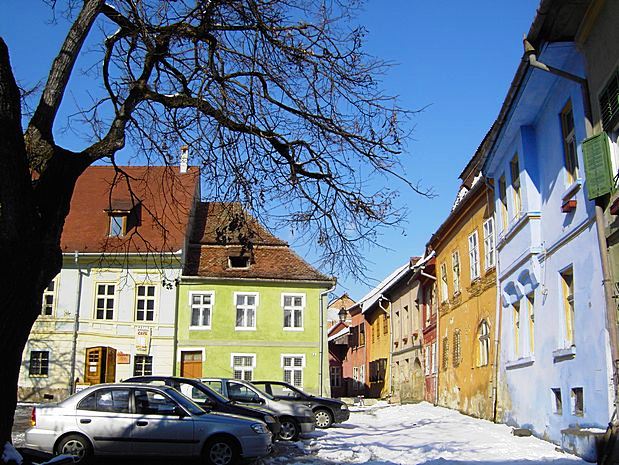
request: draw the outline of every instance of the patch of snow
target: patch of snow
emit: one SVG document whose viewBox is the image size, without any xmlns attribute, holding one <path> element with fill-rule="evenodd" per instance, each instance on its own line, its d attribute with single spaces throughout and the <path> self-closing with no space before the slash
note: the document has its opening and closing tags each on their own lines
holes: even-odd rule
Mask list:
<svg viewBox="0 0 619 465">
<path fill-rule="evenodd" d="M 2 463 L 7 463 L 12 462 L 21 465 L 23 462 L 23 458 L 21 455 L 14 447 L 10 442 L 6 442 L 3 449 L 2 458 Z"/>
<path fill-rule="evenodd" d="M 555 450 L 555 445 L 534 437 L 513 437 L 510 427 L 466 416 L 455 411 L 425 403 L 395 406 L 380 402 L 373 406 L 354 410 L 349 421 L 326 430 L 318 430 L 297 443 L 283 446 L 279 454 L 262 460 L 265 465 L 295 464 L 304 465 L 323 465 L 337 463 L 379 465 L 411 465 L 415 464 L 436 465 L 463 465 L 474 462 L 490 465 L 586 465 L 584 461 L 574 456 Z"/>
</svg>

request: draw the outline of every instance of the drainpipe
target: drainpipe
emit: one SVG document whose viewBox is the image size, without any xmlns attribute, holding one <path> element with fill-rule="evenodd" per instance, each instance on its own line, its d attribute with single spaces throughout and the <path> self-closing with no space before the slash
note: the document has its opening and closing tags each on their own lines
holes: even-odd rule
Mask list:
<svg viewBox="0 0 619 465">
<path fill-rule="evenodd" d="M 393 369 L 392 365 L 393 359 L 393 321 L 391 313 L 392 303 L 388 298 L 381 294 L 378 302 L 379 306 L 385 313 L 389 315 L 390 325 L 390 342 L 388 358 L 388 365 L 390 370 L 389 379 L 389 383 L 388 390 L 390 399 L 393 393 Z M 388 308 L 383 308 L 382 304 L 383 299 L 388 302 Z"/>
<path fill-rule="evenodd" d="M 319 294 L 319 302 L 320 312 L 319 319 L 320 335 L 319 358 L 319 395 L 323 397 L 323 381 L 324 375 L 323 371 L 324 367 L 324 360 L 323 362 L 324 354 L 324 296 L 334 291 L 337 285 L 337 281 L 336 278 L 333 278 L 333 284 L 331 288 Z"/>
<path fill-rule="evenodd" d="M 617 365 L 619 361 L 619 348 L 617 330 L 617 323 L 616 304 L 614 300 L 613 280 L 608 265 L 609 259 L 605 232 L 604 209 L 602 198 L 596 198 L 595 203 L 595 220 L 598 239 L 598 246 L 601 257 L 601 266 L 603 277 L 603 285 L 606 307 L 606 326 L 609 336 L 612 361 L 612 370 L 614 394 L 614 408 L 616 417 L 618 405 L 618 384 Z M 585 116 L 586 136 L 593 136 L 591 103 L 587 80 L 581 77 L 547 65 L 538 61 L 535 50 L 525 37 L 523 42 L 525 51 L 530 66 L 578 83 L 581 87 Z"/>
<path fill-rule="evenodd" d="M 76 384 L 75 380 L 76 368 L 77 344 L 79 325 L 79 315 L 81 295 L 82 279 L 82 274 L 79 262 L 79 251 L 74 251 L 74 262 L 76 266 L 78 275 L 77 282 L 77 287 L 75 297 L 75 303 L 72 345 L 71 360 L 71 376 L 69 382 L 69 393 L 71 394 L 75 392 Z"/>
</svg>

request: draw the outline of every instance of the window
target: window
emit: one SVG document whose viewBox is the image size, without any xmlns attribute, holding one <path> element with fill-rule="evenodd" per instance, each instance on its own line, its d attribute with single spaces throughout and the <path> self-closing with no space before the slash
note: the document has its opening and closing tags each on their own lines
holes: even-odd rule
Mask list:
<svg viewBox="0 0 619 465">
<path fill-rule="evenodd" d="M 362 322 L 359 327 L 359 345 L 361 346 L 365 345 L 365 324 Z"/>
<path fill-rule="evenodd" d="M 159 392 L 145 389 L 137 389 L 134 391 L 135 409 L 136 413 L 144 415 L 172 415 L 178 411 L 176 402 Z"/>
<path fill-rule="evenodd" d="M 95 318 L 99 320 L 112 320 L 114 316 L 115 298 L 115 284 L 102 284 L 100 283 L 96 285 L 96 301 Z"/>
<path fill-rule="evenodd" d="M 452 254 L 452 264 L 453 286 L 454 295 L 455 294 L 460 292 L 460 262 L 459 251 L 454 251 Z"/>
<path fill-rule="evenodd" d="M 155 305 L 155 285 L 137 285 L 136 312 L 136 321 L 154 321 Z"/>
<path fill-rule="evenodd" d="M 489 325 L 484 319 L 479 326 L 478 333 L 478 366 L 487 366 L 489 362 L 489 331 Z"/>
<path fill-rule="evenodd" d="M 501 218 L 502 230 L 505 231 L 508 225 L 508 210 L 507 203 L 506 182 L 505 177 L 506 176 L 502 175 L 499 180 L 499 197 Z"/>
<path fill-rule="evenodd" d="M 513 355 L 515 359 L 520 358 L 520 302 L 515 302 L 513 305 Z"/>
<path fill-rule="evenodd" d="M 126 215 L 110 215 L 109 234 L 110 237 L 122 237 L 125 233 L 125 225 Z"/>
<path fill-rule="evenodd" d="M 438 370 L 438 343 L 439 342 L 435 341 L 432 344 L 432 367 L 431 372 L 432 374 L 436 374 Z"/>
<path fill-rule="evenodd" d="M 447 337 L 444 337 L 442 341 L 442 370 L 446 370 L 448 366 L 449 354 L 449 342 Z"/>
<path fill-rule="evenodd" d="M 446 269 L 446 264 L 442 263 L 440 267 L 441 279 L 441 302 L 446 302 L 448 299 L 448 279 Z"/>
<path fill-rule="evenodd" d="M 330 369 L 330 383 L 332 388 L 338 388 L 342 387 L 342 383 L 341 368 L 340 366 L 331 366 Z"/>
<path fill-rule="evenodd" d="M 494 222 L 494 218 L 490 217 L 483 224 L 484 241 L 485 265 L 485 271 L 495 266 L 495 241 Z"/>
<path fill-rule="evenodd" d="M 472 281 L 480 277 L 479 251 L 478 234 L 475 230 L 468 238 L 469 248 L 470 270 L 470 277 L 471 281 Z"/>
<path fill-rule="evenodd" d="M 569 100 L 561 112 L 561 127 L 564 152 L 564 158 L 566 173 L 566 181 L 567 185 L 572 184 L 578 176 L 578 165 L 573 114 L 571 101 Z"/>
<path fill-rule="evenodd" d="M 389 315 L 385 314 L 383 316 L 383 334 L 385 335 L 389 333 Z"/>
<path fill-rule="evenodd" d="M 33 350 L 30 353 L 29 376 L 34 377 L 47 377 L 49 373 L 49 351 L 37 350 Z"/>
<path fill-rule="evenodd" d="M 246 256 L 231 256 L 229 257 L 228 258 L 228 262 L 229 268 L 236 269 L 246 269 L 250 267 L 250 258 Z"/>
<path fill-rule="evenodd" d="M 254 354 L 232 354 L 232 366 L 234 378 L 249 381 L 253 380 L 253 371 L 255 367 L 255 362 L 256 358 Z"/>
<path fill-rule="evenodd" d="M 582 416 L 584 415 L 584 410 L 583 387 L 575 387 L 571 389 L 571 401 L 572 413 L 573 415 Z"/>
<path fill-rule="evenodd" d="M 78 410 L 89 410 L 105 412 L 122 413 L 129 413 L 129 389 L 115 388 L 117 389 L 100 389 L 84 398 L 78 405 Z"/>
<path fill-rule="evenodd" d="M 211 325 L 212 311 L 214 296 L 212 292 L 206 293 L 190 293 L 191 305 L 191 328 L 202 329 L 210 329 Z"/>
<path fill-rule="evenodd" d="M 361 365 L 359 368 L 359 377 L 360 387 L 362 388 L 365 384 L 365 365 Z"/>
<path fill-rule="evenodd" d="M 551 388 L 551 397 L 553 408 L 553 412 L 556 414 L 561 415 L 562 413 L 562 399 L 561 392 L 560 388 Z"/>
<path fill-rule="evenodd" d="M 58 277 L 55 277 L 50 283 L 43 293 L 42 300 L 42 304 L 41 315 L 47 316 L 51 316 L 54 314 L 56 299 L 56 292 Z"/>
<path fill-rule="evenodd" d="M 303 329 L 303 319 L 305 295 L 301 294 L 282 294 L 282 301 L 284 320 L 284 329 Z"/>
<path fill-rule="evenodd" d="M 566 349 L 574 344 L 574 336 L 573 332 L 574 328 L 574 288 L 573 269 L 571 267 L 560 273 L 563 302 L 564 324 L 564 341 Z"/>
<path fill-rule="evenodd" d="M 353 388 L 354 390 L 358 390 L 360 386 L 359 385 L 359 367 L 353 367 Z"/>
<path fill-rule="evenodd" d="M 453 366 L 458 367 L 461 362 L 461 333 L 459 329 L 454 331 L 453 340 Z"/>
<path fill-rule="evenodd" d="M 518 157 L 516 153 L 510 162 L 510 166 L 511 184 L 513 196 L 513 204 L 514 208 L 512 213 L 515 218 L 519 217 L 521 211 L 522 203 L 521 194 L 520 171 Z"/>
<path fill-rule="evenodd" d="M 135 355 L 134 360 L 134 369 L 133 376 L 141 376 L 152 375 L 152 356 L 144 355 Z"/>
<path fill-rule="evenodd" d="M 424 373 L 426 376 L 430 375 L 431 371 L 431 347 L 429 346 L 425 346 L 424 349 Z"/>
<path fill-rule="evenodd" d="M 296 387 L 302 388 L 303 384 L 303 369 L 305 365 L 305 355 L 282 355 L 282 364 L 284 372 L 284 381 L 291 384 Z"/>
<path fill-rule="evenodd" d="M 526 296 L 528 326 L 529 352 L 530 356 L 534 354 L 535 342 L 534 313 L 535 303 L 535 296 L 533 291 Z"/>
<path fill-rule="evenodd" d="M 256 311 L 258 296 L 257 294 L 245 294 L 235 293 L 236 307 L 236 330 L 256 329 Z"/>
<path fill-rule="evenodd" d="M 237 382 L 228 382 L 228 398 L 234 401 L 248 403 L 260 403 L 260 397 L 257 392 L 247 386 L 244 385 Z"/>
</svg>

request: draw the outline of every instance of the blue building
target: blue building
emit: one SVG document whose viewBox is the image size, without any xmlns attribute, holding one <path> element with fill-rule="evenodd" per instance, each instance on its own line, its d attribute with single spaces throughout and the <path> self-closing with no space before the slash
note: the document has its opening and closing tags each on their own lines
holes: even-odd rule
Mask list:
<svg viewBox="0 0 619 465">
<path fill-rule="evenodd" d="M 488 137 L 484 174 L 494 184 L 498 256 L 497 265 L 498 295 L 497 316 L 500 340 L 499 371 L 497 385 L 501 421 L 511 425 L 530 429 L 534 435 L 547 439 L 590 460 L 596 459 L 590 428 L 605 428 L 610 418 L 614 396 L 610 350 L 605 322 L 606 309 L 594 203 L 587 199 L 582 154 L 582 143 L 587 133 L 582 87 L 577 81 L 535 68 L 524 59 L 519 67 L 500 114 Z M 538 61 L 577 76 L 585 75 L 584 61 L 573 42 L 545 42 L 537 36 Z M 545 31 L 534 24 L 531 31 Z"/>
</svg>

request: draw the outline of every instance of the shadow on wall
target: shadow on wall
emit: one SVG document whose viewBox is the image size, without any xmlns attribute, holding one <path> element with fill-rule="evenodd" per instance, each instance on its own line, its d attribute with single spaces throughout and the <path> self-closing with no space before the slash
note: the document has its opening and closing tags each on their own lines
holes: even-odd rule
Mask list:
<svg viewBox="0 0 619 465">
<path fill-rule="evenodd" d="M 42 340 L 31 340 L 30 350 L 21 368 L 22 372 L 18 389 L 18 400 L 24 402 L 58 402 L 66 398 L 70 394 L 71 374 L 71 351 L 59 351 L 57 345 L 51 342 Z M 33 351 L 48 352 L 47 375 L 40 373 L 41 369 L 33 359 L 31 355 Z M 28 385 L 22 385 L 23 379 L 27 380 Z"/>
</svg>

